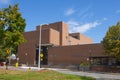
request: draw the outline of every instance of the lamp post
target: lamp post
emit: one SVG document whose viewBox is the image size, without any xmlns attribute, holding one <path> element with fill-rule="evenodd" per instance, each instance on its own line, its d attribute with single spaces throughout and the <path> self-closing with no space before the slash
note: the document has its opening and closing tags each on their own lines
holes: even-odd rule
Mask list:
<svg viewBox="0 0 120 80">
<path fill-rule="evenodd" d="M 41 30 L 42 26 L 38 26 L 40 27 L 39 40 L 39 51 L 38 60 L 39 58 L 38 63 L 38 67 L 39 69 L 41 64 L 40 63 L 40 59 L 41 47 Z"/>
</svg>

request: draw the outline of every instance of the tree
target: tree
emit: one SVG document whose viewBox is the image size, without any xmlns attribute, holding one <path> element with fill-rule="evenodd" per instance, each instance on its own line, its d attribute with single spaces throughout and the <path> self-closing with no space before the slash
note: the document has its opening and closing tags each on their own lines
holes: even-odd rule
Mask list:
<svg viewBox="0 0 120 80">
<path fill-rule="evenodd" d="M 0 47 L 0 61 L 4 61 L 7 56 L 9 56 L 8 52 L 7 54 L 6 51 L 6 47 L 5 49 Z"/>
<path fill-rule="evenodd" d="M 102 43 L 106 54 L 108 54 L 115 57 L 119 60 L 120 60 L 120 22 L 118 22 L 115 26 L 111 26 L 107 32 L 104 38 L 103 39 Z"/>
<path fill-rule="evenodd" d="M 22 43 L 26 41 L 25 40 L 22 33 L 24 32 L 26 24 L 25 19 L 23 18 L 22 17 L 21 13 L 20 13 L 18 8 L 18 4 L 13 5 L 15 6 L 8 5 L 10 6 L 7 8 L 0 9 L 0 51 L 1 49 L 0 53 L 3 54 L 5 50 L 4 49 L 10 48 L 15 54 L 16 52 L 17 47 Z"/>
</svg>

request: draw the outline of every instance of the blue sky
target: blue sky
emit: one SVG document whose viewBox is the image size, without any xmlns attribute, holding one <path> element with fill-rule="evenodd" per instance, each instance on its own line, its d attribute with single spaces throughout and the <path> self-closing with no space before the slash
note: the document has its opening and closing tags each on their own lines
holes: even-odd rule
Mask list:
<svg viewBox="0 0 120 80">
<path fill-rule="evenodd" d="M 110 26 L 115 25 L 116 25 L 116 23 L 120 21 L 120 0 L 0 0 L 0 8 L 4 8 L 8 6 L 9 4 L 12 5 L 16 4 L 17 3 L 19 4 L 19 8 L 22 15 L 26 20 L 27 25 L 26 27 L 26 31 L 30 31 L 35 30 L 37 25 L 43 24 L 47 24 L 60 21 L 63 21 L 69 24 L 69 32 L 78 32 L 82 33 L 91 38 L 93 38 L 94 42 L 94 43 L 98 43 L 102 40 L 106 33 L 106 32 Z"/>
</svg>

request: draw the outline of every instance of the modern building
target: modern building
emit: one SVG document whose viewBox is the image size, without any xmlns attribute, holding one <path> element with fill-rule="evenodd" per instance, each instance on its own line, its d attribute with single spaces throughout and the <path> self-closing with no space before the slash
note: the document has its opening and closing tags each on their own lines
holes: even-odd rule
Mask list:
<svg viewBox="0 0 120 80">
<path fill-rule="evenodd" d="M 22 64 L 32 65 L 36 65 L 38 64 L 39 52 L 39 41 L 41 37 L 41 54 L 40 52 L 41 60 L 41 65 L 72 65 L 79 64 L 84 62 L 92 64 L 97 64 L 97 65 L 101 64 L 104 65 L 108 65 L 110 60 L 111 63 L 109 64 L 116 64 L 115 61 L 115 59 L 104 54 L 103 48 L 101 44 L 94 44 L 92 39 L 80 33 L 69 33 L 69 28 L 67 24 L 63 22 L 58 22 L 54 23 L 46 24 L 38 26 L 37 26 L 35 31 L 25 32 L 23 34 L 26 40 L 26 42 L 20 45 L 18 49 L 19 63 Z"/>
</svg>

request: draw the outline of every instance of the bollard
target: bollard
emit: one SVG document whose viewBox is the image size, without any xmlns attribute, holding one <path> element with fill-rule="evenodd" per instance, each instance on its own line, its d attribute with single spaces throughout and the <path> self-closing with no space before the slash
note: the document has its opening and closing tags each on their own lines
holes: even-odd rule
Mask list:
<svg viewBox="0 0 120 80">
<path fill-rule="evenodd" d="M 19 63 L 18 65 L 18 61 L 15 66 L 18 67 Z"/>
</svg>

